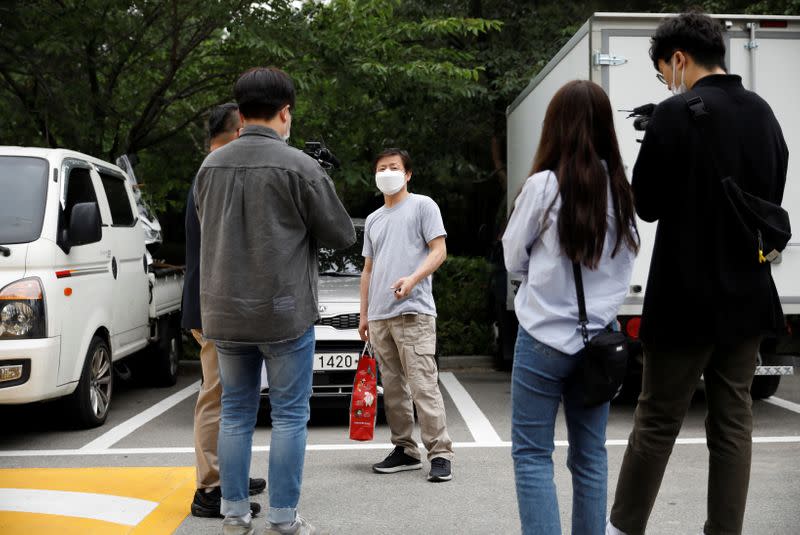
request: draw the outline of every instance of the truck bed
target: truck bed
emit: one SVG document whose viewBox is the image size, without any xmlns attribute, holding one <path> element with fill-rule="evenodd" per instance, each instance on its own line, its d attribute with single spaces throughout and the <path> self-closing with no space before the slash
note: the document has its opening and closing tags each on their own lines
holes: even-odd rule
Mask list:
<svg viewBox="0 0 800 535">
<path fill-rule="evenodd" d="M 184 267 L 157 263 L 149 265 L 148 272 L 150 283 L 150 299 L 149 312 L 150 318 L 154 319 L 181 309 L 182 293 L 184 278 Z"/>
</svg>

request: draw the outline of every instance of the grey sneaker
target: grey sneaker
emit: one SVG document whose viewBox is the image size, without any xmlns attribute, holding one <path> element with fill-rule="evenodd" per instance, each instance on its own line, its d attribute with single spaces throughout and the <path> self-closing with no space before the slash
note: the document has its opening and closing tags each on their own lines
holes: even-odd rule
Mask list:
<svg viewBox="0 0 800 535">
<path fill-rule="evenodd" d="M 226 517 L 223 521 L 223 529 L 222 531 L 223 535 L 254 535 L 254 529 L 252 525 L 252 518 L 250 514 L 248 514 L 243 517 Z"/>
<path fill-rule="evenodd" d="M 313 526 L 305 519 L 298 514 L 295 521 L 291 526 L 283 527 L 267 522 L 267 529 L 263 535 L 329 535 L 328 531 L 321 530 Z"/>
</svg>

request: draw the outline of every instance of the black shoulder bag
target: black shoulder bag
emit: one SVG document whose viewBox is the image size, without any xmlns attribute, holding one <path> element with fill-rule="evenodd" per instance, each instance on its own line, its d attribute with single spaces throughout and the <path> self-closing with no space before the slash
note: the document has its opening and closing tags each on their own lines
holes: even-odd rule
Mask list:
<svg viewBox="0 0 800 535">
<path fill-rule="evenodd" d="M 588 332 L 588 319 L 586 309 L 584 290 L 580 264 L 573 262 L 573 270 L 579 309 L 579 322 L 585 347 L 582 351 L 582 358 L 577 373 L 581 375 L 583 387 L 583 402 L 586 407 L 594 407 L 610 401 L 619 394 L 626 374 L 628 356 L 627 339 L 623 333 L 606 330 L 589 339 Z"/>
<path fill-rule="evenodd" d="M 721 179 L 721 183 L 727 209 L 726 227 L 735 235 L 736 241 L 741 243 L 742 254 L 751 255 L 761 264 L 774 261 L 784 249 L 791 237 L 791 230 L 788 212 L 778 205 L 742 190 L 730 175 Z M 715 170 L 721 174 L 716 154 L 712 147 L 705 123 L 711 115 L 701 97 L 690 92 L 681 95 L 706 140 Z"/>
</svg>

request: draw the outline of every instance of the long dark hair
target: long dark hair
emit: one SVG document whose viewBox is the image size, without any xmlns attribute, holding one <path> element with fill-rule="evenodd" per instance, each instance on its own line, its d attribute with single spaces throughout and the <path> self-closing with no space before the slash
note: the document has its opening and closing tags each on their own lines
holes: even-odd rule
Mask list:
<svg viewBox="0 0 800 535">
<path fill-rule="evenodd" d="M 639 247 L 639 239 L 636 227 L 632 189 L 625 175 L 615 131 L 610 101 L 601 87 L 589 80 L 575 80 L 560 88 L 549 104 L 544 120 L 541 138 L 536 154 L 531 174 L 547 170 L 555 172 L 562 202 L 558 216 L 557 228 L 562 249 L 568 258 L 592 269 L 596 268 L 602 255 L 607 228 L 607 186 L 609 180 L 618 231 L 612 257 L 616 255 L 623 244 L 636 253 Z M 601 160 L 605 160 L 609 171 L 604 168 Z"/>
</svg>

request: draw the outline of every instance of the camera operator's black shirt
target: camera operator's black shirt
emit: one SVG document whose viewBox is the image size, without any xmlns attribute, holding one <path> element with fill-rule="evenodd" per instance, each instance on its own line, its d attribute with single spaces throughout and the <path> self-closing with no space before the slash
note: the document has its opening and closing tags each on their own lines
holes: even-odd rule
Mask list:
<svg viewBox="0 0 800 535">
<path fill-rule="evenodd" d="M 637 213 L 643 220 L 658 223 L 644 303 L 641 336 L 644 343 L 662 347 L 701 343 L 730 342 L 782 330 L 784 325 L 782 310 L 768 264 L 758 264 L 756 250 L 752 262 L 744 264 L 730 251 L 725 239 L 726 225 L 722 215 L 723 197 L 721 178 L 731 176 L 743 190 L 777 204 L 782 200 L 788 164 L 788 150 L 779 125 L 769 105 L 755 93 L 745 90 L 738 75 L 709 75 L 696 82 L 690 93 L 702 98 L 710 114 L 703 130 L 695 121 L 682 96 L 674 96 L 658 105 L 649 123 L 633 173 L 633 188 Z"/>
</svg>

